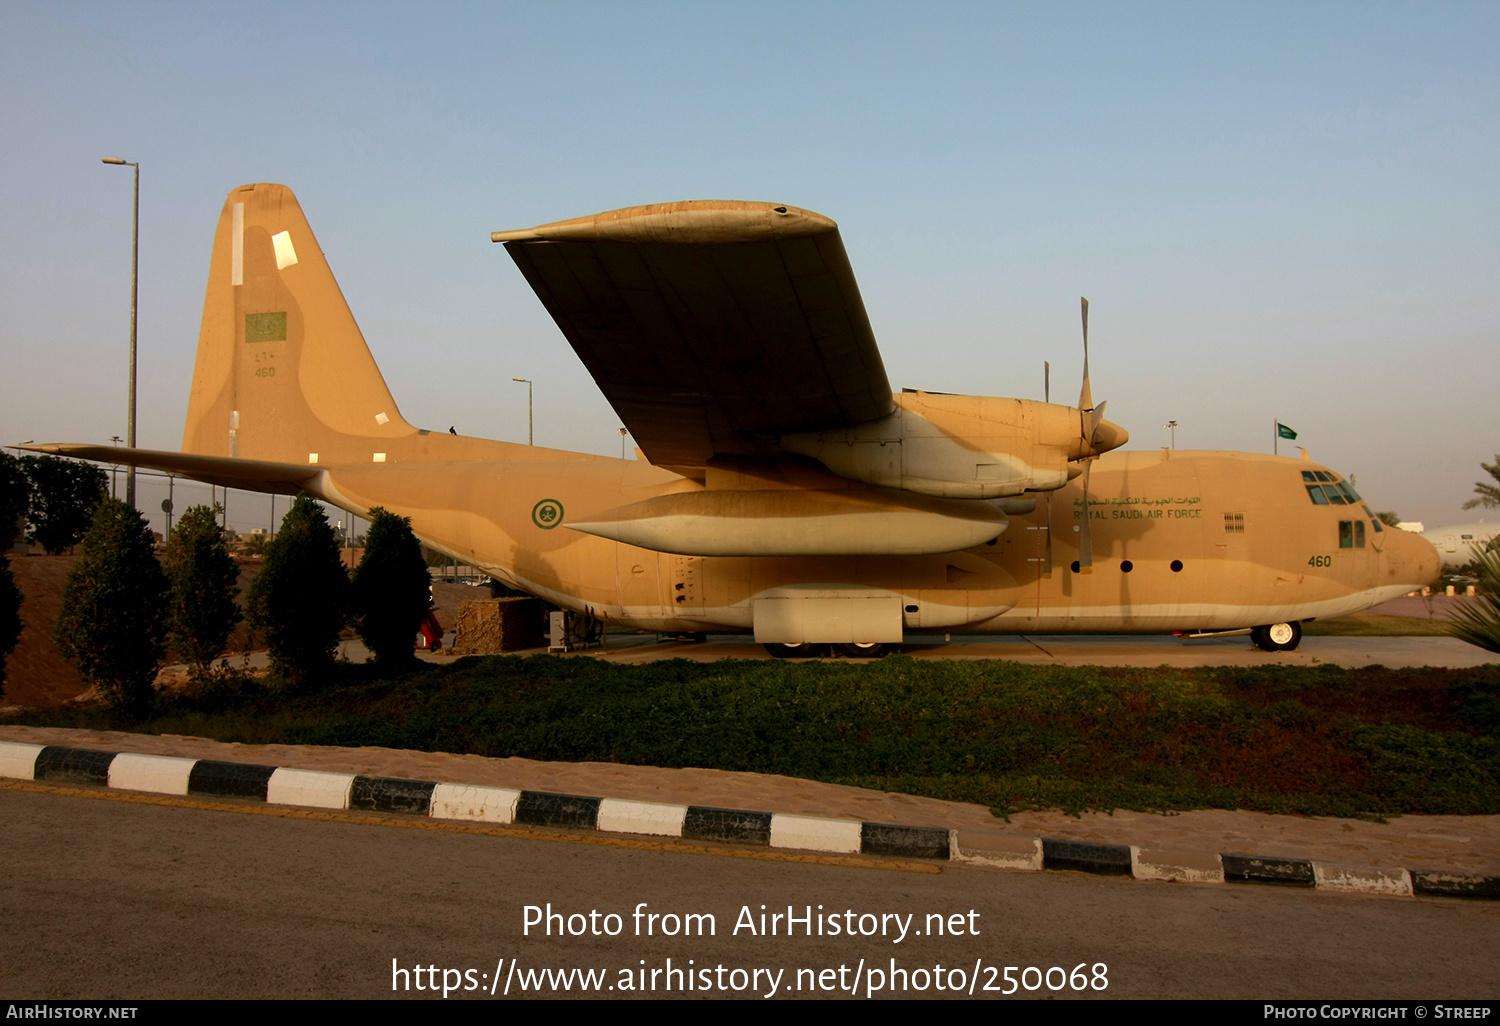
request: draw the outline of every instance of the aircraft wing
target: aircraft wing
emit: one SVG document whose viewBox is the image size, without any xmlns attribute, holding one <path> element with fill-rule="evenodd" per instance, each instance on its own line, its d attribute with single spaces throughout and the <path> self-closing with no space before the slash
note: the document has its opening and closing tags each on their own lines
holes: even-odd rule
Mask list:
<svg viewBox="0 0 1500 1026">
<path fill-rule="evenodd" d="M 732 201 L 690 201 L 628 208 L 527 229 L 492 233 L 492 240 L 504 245 L 651 463 L 696 477 L 714 455 L 765 455 L 775 453 L 780 434 L 847 427 L 886 416 L 894 410 L 890 386 L 836 223 L 820 214 L 783 205 Z"/>
<path fill-rule="evenodd" d="M 97 462 L 149 468 L 224 487 L 294 495 L 317 477 L 323 468 L 319 466 L 201 455 L 80 443 L 19 444 L 15 448 L 57 456 L 83 459 Z"/>
</svg>

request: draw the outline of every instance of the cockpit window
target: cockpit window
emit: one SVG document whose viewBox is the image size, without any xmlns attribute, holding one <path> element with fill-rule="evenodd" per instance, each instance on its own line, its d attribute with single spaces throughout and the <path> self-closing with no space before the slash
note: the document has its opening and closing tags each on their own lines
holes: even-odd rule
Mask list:
<svg viewBox="0 0 1500 1026">
<path fill-rule="evenodd" d="M 1357 492 L 1347 483 L 1340 480 L 1337 475 L 1324 471 L 1305 471 L 1301 471 L 1302 479 L 1312 502 L 1317 505 L 1357 505 L 1362 501 Z M 1314 481 L 1326 483 L 1321 484 L 1309 483 Z"/>
</svg>

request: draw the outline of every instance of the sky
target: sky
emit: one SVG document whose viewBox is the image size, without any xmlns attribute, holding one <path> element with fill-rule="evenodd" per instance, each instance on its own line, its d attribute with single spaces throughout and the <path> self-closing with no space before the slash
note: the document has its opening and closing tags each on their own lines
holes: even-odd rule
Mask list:
<svg viewBox="0 0 1500 1026">
<path fill-rule="evenodd" d="M 0 2 L 0 441 L 107 441 L 126 432 L 132 169 L 99 163 L 112 155 L 141 163 L 138 445 L 179 449 L 215 222 L 229 189 L 253 181 L 281 182 L 294 189 L 405 418 L 421 426 L 524 442 L 527 378 L 534 380 L 536 444 L 618 455 L 620 422 L 491 232 L 645 203 L 700 198 L 767 200 L 809 208 L 838 220 L 893 387 L 1041 399 L 1043 360 L 1052 362 L 1053 399 L 1075 404 L 1082 367 L 1078 296 L 1089 296 L 1092 391 L 1140 449 L 1167 445 L 1173 419 L 1178 447 L 1270 452 L 1276 419 L 1294 428 L 1314 459 L 1352 476 L 1372 506 L 1432 526 L 1473 518 L 1459 509 L 1500 447 L 1500 62 L 1500 4 L 1481 4 L 513 3 L 410 5 Z M 234 494 L 228 520 L 242 529 L 268 525 L 269 499 Z M 158 482 L 142 481 L 142 501 L 160 530 Z M 178 485 L 178 510 L 208 489 Z"/>
</svg>

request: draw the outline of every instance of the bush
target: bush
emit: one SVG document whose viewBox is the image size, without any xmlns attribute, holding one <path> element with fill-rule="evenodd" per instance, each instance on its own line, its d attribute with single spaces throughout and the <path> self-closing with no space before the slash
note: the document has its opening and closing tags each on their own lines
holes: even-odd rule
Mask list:
<svg viewBox="0 0 1500 1026">
<path fill-rule="evenodd" d="M 339 544 L 322 508 L 308 495 L 300 493 L 283 519 L 277 536 L 267 545 L 264 566 L 251 585 L 248 604 L 251 625 L 266 638 L 273 673 L 287 683 L 301 683 L 312 672 L 330 666 L 348 608 L 349 578 L 340 561 Z"/>
<path fill-rule="evenodd" d="M 67 582 L 54 633 L 61 653 L 75 662 L 83 680 L 98 687 L 110 703 L 139 710 L 150 704 L 156 670 L 165 650 L 165 622 L 170 586 L 156 557 L 149 527 L 141 514 L 123 502 L 106 498 L 98 506 L 82 542 L 82 551 Z"/>
<path fill-rule="evenodd" d="M 23 624 L 19 614 L 22 596 L 14 581 L 7 556 L 0 551 L 0 697 L 3 697 L 6 679 L 5 668 L 6 659 L 17 645 Z"/>
<path fill-rule="evenodd" d="M 412 532 L 409 520 L 375 506 L 369 512 L 370 525 L 363 556 L 352 577 L 353 602 L 361 638 L 379 663 L 392 664 L 412 661 L 415 637 L 429 608 L 431 581 L 420 543 Z"/>
<path fill-rule="evenodd" d="M 194 505 L 182 515 L 165 548 L 163 564 L 172 588 L 167 634 L 173 652 L 193 667 L 193 676 L 201 676 L 225 648 L 230 634 L 243 616 L 235 604 L 239 568 L 229 552 L 217 518 L 223 507 Z"/>
</svg>

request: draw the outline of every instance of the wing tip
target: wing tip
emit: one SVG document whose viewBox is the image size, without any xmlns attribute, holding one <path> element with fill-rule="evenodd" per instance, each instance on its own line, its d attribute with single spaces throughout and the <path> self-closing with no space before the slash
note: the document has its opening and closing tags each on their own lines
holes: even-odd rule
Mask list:
<svg viewBox="0 0 1500 1026">
<path fill-rule="evenodd" d="M 816 212 L 780 203 L 730 200 L 690 200 L 620 208 L 593 215 L 545 224 L 526 229 L 492 231 L 491 242 L 544 241 L 600 241 L 701 244 L 761 241 L 803 237 L 837 231 L 837 222 Z"/>
</svg>

